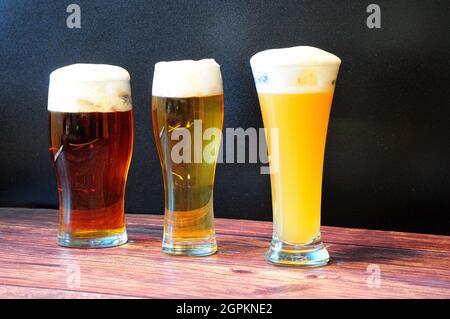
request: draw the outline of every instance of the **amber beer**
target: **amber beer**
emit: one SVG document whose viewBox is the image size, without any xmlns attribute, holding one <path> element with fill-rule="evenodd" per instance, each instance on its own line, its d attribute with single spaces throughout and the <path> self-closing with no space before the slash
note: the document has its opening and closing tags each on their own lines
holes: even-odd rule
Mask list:
<svg viewBox="0 0 450 319">
<path fill-rule="evenodd" d="M 164 235 L 162 247 L 167 254 L 199 256 L 214 254 L 217 249 L 215 237 L 213 209 L 213 190 L 215 170 L 222 135 L 216 135 L 209 138 L 203 139 L 205 132 L 214 129 L 220 133 L 223 125 L 224 107 L 222 83 L 219 65 L 213 60 L 203 60 L 199 61 L 185 61 L 161 62 L 156 64 L 153 85 L 152 109 L 153 131 L 162 169 L 165 194 L 165 212 Z M 181 160 L 173 157 L 178 154 L 175 150 L 183 141 L 177 134 L 183 130 L 184 134 L 183 138 L 189 138 L 188 146 L 179 153 L 184 156 Z M 199 147 L 194 146 L 195 140 L 200 141 Z"/>
<path fill-rule="evenodd" d="M 119 67 L 106 65 L 92 65 L 76 64 L 56 70 L 51 74 L 49 94 L 49 149 L 57 181 L 60 213 L 58 236 L 58 244 L 69 247 L 110 247 L 126 243 L 127 239 L 124 217 L 124 197 L 126 181 L 132 153 L 133 141 L 133 117 L 131 103 L 131 96 L 128 72 Z"/>
<path fill-rule="evenodd" d="M 327 264 L 329 255 L 321 240 L 320 227 L 322 183 L 322 177 L 326 136 L 335 83 L 341 61 L 335 55 L 313 47 L 294 47 L 292 48 L 268 50 L 259 53 L 252 57 L 251 62 L 267 137 L 270 162 L 272 167 L 274 158 L 278 161 L 276 168 L 271 174 L 273 217 L 273 237 L 271 245 L 266 255 L 267 260 L 271 263 L 284 265 L 317 266 Z M 278 129 L 277 146 L 272 145 L 271 129 Z M 273 150 L 278 153 L 274 157 Z"/>
</svg>

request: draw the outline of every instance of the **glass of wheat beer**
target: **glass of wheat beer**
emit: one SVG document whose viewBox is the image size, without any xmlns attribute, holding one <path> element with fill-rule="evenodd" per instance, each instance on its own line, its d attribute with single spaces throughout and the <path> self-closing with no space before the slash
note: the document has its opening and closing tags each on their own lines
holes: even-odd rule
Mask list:
<svg viewBox="0 0 450 319">
<path fill-rule="evenodd" d="M 257 53 L 250 60 L 260 104 L 268 143 L 272 196 L 273 218 L 273 236 L 270 248 L 266 254 L 266 259 L 271 263 L 281 265 L 318 266 L 326 264 L 329 260 L 329 255 L 321 240 L 320 229 L 322 180 L 325 145 L 328 124 L 335 84 L 341 60 L 331 53 L 313 47 L 301 46 L 291 48 L 267 50 Z M 278 140 L 272 140 L 271 132 L 277 128 Z"/>
<path fill-rule="evenodd" d="M 187 60 L 183 61 L 160 62 L 155 65 L 152 93 L 152 111 L 153 131 L 162 169 L 165 194 L 165 217 L 162 250 L 168 254 L 177 255 L 204 256 L 215 253 L 217 249 L 215 235 L 213 211 L 213 189 L 216 163 L 221 141 L 221 132 L 223 124 L 224 108 L 223 89 L 220 67 L 212 58 L 198 61 Z"/>
<path fill-rule="evenodd" d="M 118 66 L 89 64 L 75 64 L 55 70 L 50 76 L 48 104 L 49 116 L 49 149 L 56 177 L 59 197 L 59 219 L 58 242 L 60 246 L 95 248 L 116 246 L 128 242 L 124 219 L 124 195 L 127 176 L 132 153 L 133 141 L 133 119 L 131 99 L 130 78 L 126 70 Z"/>
</svg>

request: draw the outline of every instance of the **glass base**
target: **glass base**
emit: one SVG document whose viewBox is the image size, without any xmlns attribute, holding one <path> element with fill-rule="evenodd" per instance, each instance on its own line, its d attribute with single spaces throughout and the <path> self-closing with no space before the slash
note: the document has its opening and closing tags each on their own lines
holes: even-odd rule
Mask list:
<svg viewBox="0 0 450 319">
<path fill-rule="evenodd" d="M 275 265 L 286 266 L 314 267 L 326 265 L 329 261 L 329 255 L 319 235 L 319 237 L 309 244 L 303 245 L 292 244 L 281 241 L 277 239 L 272 239 L 271 245 L 265 256 L 268 262 Z"/>
<path fill-rule="evenodd" d="M 105 248 L 119 246 L 124 244 L 128 241 L 127 232 L 123 231 L 124 232 L 109 236 L 93 238 L 82 238 L 78 236 L 73 236 L 73 234 L 67 233 L 59 233 L 57 241 L 58 245 L 65 247 L 78 248 Z"/>
<path fill-rule="evenodd" d="M 171 255 L 188 256 L 206 256 L 211 255 L 217 252 L 217 245 L 216 241 L 214 237 L 203 240 L 188 241 L 186 240 L 180 241 L 176 241 L 168 240 L 165 238 L 163 239 L 162 250 L 163 252 Z"/>
</svg>

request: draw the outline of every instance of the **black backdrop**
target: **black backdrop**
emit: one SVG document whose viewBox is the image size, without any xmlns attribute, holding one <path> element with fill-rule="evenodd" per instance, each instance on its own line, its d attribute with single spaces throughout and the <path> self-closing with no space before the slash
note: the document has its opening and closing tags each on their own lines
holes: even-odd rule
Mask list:
<svg viewBox="0 0 450 319">
<path fill-rule="evenodd" d="M 123 66 L 131 72 L 135 118 L 135 148 L 127 187 L 126 208 L 128 212 L 163 213 L 163 187 L 159 164 L 151 131 L 150 90 L 154 63 L 161 60 L 214 57 L 222 66 L 225 95 L 225 127 L 262 127 L 261 118 L 248 60 L 257 50 L 305 44 L 321 47 L 340 56 L 343 62 L 337 84 L 327 141 L 323 194 L 323 224 L 450 234 L 449 175 L 449 52 L 449 1 L 375 1 L 381 8 L 381 29 L 369 29 L 366 24 L 368 1 L 252 1 L 248 0 L 206 1 L 124 1 L 114 0 L 96 1 L 0 0 L 0 173 L 0 206 L 57 207 L 57 193 L 47 148 L 47 113 L 46 108 L 49 73 L 56 68 L 76 62 L 107 63 Z M 259 174 L 259 164 L 220 164 L 217 169 L 215 193 L 215 215 L 221 217 L 271 220 L 271 209 L 269 176 Z M 81 6 L 81 29 L 66 28 L 66 8 L 72 2 Z"/>
</svg>

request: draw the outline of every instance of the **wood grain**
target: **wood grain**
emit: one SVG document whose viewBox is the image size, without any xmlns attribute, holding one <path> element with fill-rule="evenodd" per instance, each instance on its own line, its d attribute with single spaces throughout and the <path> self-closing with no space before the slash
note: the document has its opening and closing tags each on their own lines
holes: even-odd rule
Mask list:
<svg viewBox="0 0 450 319">
<path fill-rule="evenodd" d="M 57 246 L 55 242 L 58 214 L 55 210 L 8 208 L 0 208 L 0 297 L 5 298 L 219 298 L 450 298 L 450 237 L 431 235 L 330 227 L 324 226 L 322 233 L 333 260 L 327 267 L 305 269 L 278 267 L 267 264 L 263 258 L 271 236 L 272 223 L 255 221 L 216 219 L 216 225 L 219 254 L 207 257 L 173 257 L 161 253 L 162 217 L 155 215 L 127 214 L 127 226 L 130 242 L 124 246 L 105 249 L 70 249 Z M 370 267 L 380 270 L 379 285 L 371 274 Z"/>
</svg>

